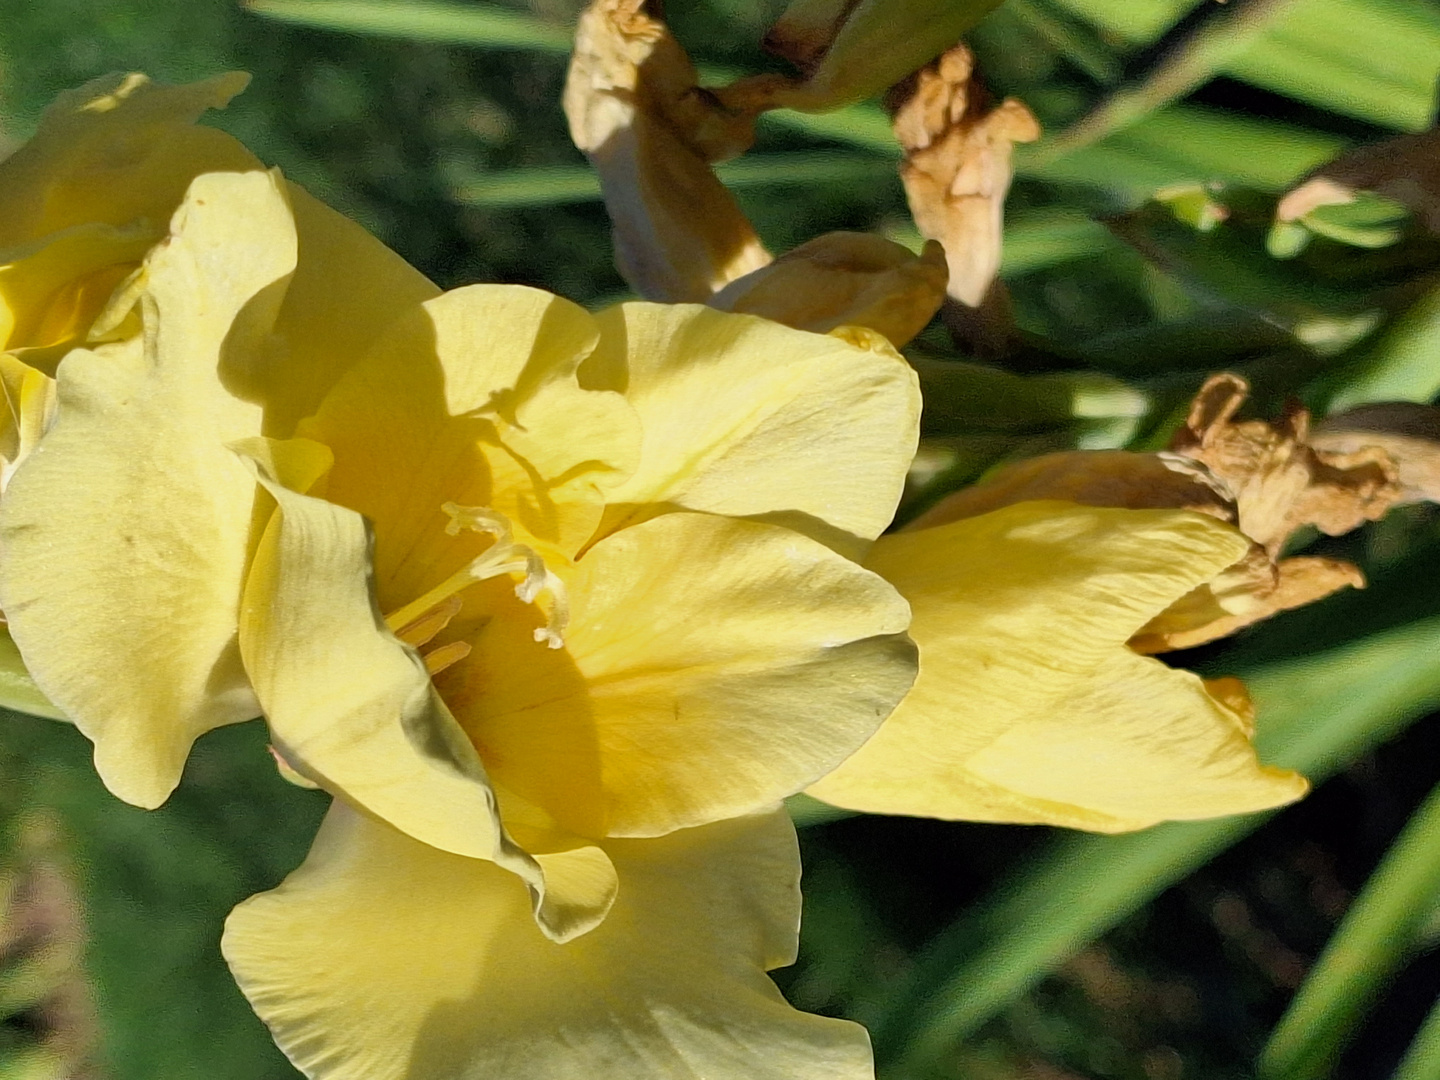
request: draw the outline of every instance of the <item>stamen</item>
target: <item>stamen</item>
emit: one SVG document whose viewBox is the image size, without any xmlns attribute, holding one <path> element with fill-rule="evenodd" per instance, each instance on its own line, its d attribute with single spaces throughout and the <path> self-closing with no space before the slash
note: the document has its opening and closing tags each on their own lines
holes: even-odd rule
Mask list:
<svg viewBox="0 0 1440 1080">
<path fill-rule="evenodd" d="M 427 670 L 432 677 L 468 656 L 472 650 L 468 643 L 461 641 L 454 641 L 431 651 L 423 656 Z"/>
<path fill-rule="evenodd" d="M 420 597 L 387 616 L 386 625 L 400 638 L 415 646 L 429 641 L 449 623 L 462 605 L 458 593 L 472 584 L 510 574 L 520 574 L 522 579 L 515 585 L 515 594 L 523 602 L 533 604 L 542 591 L 551 594 L 546 626 L 535 630 L 535 639 L 554 649 L 563 647 L 562 634 L 569 620 L 568 598 L 563 583 L 546 566 L 541 556 L 528 545 L 513 543 L 510 522 L 502 515 L 484 507 L 467 507 L 447 502 L 441 509 L 451 518 L 445 532 L 456 536 L 463 528 L 496 536 L 496 542 L 466 566 Z M 448 645 L 435 653 L 444 652 Z"/>
<path fill-rule="evenodd" d="M 459 612 L 464 604 L 459 594 L 450 597 L 405 625 L 394 631 L 396 636 L 413 647 L 419 648 L 433 639 Z"/>
</svg>

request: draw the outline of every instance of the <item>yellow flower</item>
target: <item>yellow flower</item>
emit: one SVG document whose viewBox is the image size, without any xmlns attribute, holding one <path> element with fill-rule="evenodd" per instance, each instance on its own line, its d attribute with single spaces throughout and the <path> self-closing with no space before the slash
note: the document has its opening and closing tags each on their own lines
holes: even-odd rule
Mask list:
<svg viewBox="0 0 1440 1080">
<path fill-rule="evenodd" d="M 911 633 L 921 650 L 920 675 L 911 693 L 863 749 L 809 791 L 834 805 L 865 811 L 968 820 L 1051 824 L 1108 832 L 1140 828 L 1164 820 L 1202 818 L 1271 808 L 1301 797 L 1307 785 L 1296 773 L 1258 765 L 1251 742 L 1253 716 L 1241 685 L 1230 679 L 1211 682 L 1133 652 L 1126 644 L 1153 617 L 1245 556 L 1250 544 L 1239 532 L 1190 511 L 1112 509 L 1033 500 L 953 522 L 882 537 L 864 563 L 895 585 L 913 607 Z"/>
<path fill-rule="evenodd" d="M 157 806 L 175 785 L 192 739 L 211 727 L 257 716 L 233 640 L 244 554 L 220 553 L 209 539 L 246 525 L 253 481 L 222 442 L 259 433 L 287 434 L 397 312 L 439 292 L 432 284 L 354 224 L 288 183 L 255 171 L 253 183 L 283 193 L 285 223 L 305 257 L 275 271 L 289 281 L 251 299 L 240 322 L 204 311 L 205 292 L 234 290 L 223 265 L 257 251 L 246 207 L 234 207 L 227 235 L 212 237 L 208 250 L 164 250 L 172 216 L 205 213 L 195 185 L 215 185 L 216 170 L 258 170 L 264 167 L 232 136 L 193 123 L 204 110 L 225 104 L 249 79 L 234 73 L 187 86 L 161 87 L 140 75 L 108 76 L 62 95 L 45 113 L 36 136 L 0 166 L 0 330 L 6 342 L 0 372 L 11 408 L 0 437 L 6 480 L 52 420 L 55 366 L 67 353 L 66 367 L 107 385 L 104 401 L 79 391 L 87 379 L 60 380 L 59 417 L 30 483 L 67 494 L 34 528 L 57 544 L 53 550 L 10 543 L 4 556 L 18 572 L 5 579 L 3 607 L 29 667 L 44 674 L 45 694 L 96 743 L 96 766 L 116 794 L 141 805 Z M 215 439 L 184 450 L 164 441 L 145 451 L 165 481 L 157 488 L 129 468 L 145 433 L 174 425 L 197 424 Z M 0 696 L 18 709 L 48 711 L 7 645 L 0 640 Z M 178 368 L 197 349 L 224 368 L 226 387 L 197 385 Z M 146 305 L 177 312 L 148 353 L 139 331 Z M 92 451 L 84 473 L 68 472 L 66 448 L 81 442 Z M 154 682 L 119 678 L 91 658 L 111 656 L 120 670 L 151 672 Z M 195 266 L 217 258 L 213 282 L 197 278 Z M 25 531 L 31 496 L 22 496 L 16 526 Z M 91 413 L 123 401 L 111 416 L 91 425 Z M 39 591 L 30 588 L 29 559 L 39 562 Z M 238 346 L 246 334 L 256 338 L 242 360 Z M 170 529 L 164 542 L 152 538 L 162 519 Z M 67 567 L 58 582 L 44 566 Z"/>
<path fill-rule="evenodd" d="M 907 691 L 915 673 L 906 603 L 878 577 L 838 552 L 861 550 L 890 520 L 915 443 L 919 401 L 913 372 L 878 336 L 820 336 L 698 306 L 625 305 L 597 316 L 535 289 L 475 286 L 411 305 L 339 376 L 295 433 L 270 428 L 267 414 L 293 415 L 311 357 L 284 353 L 286 378 L 251 379 L 274 356 L 296 264 L 296 236 L 280 181 L 263 171 L 200 176 L 136 279 L 141 336 L 68 356 L 59 368 L 60 418 L 0 506 L 0 591 L 37 680 L 97 739 L 97 763 L 114 791 L 163 798 L 195 733 L 224 720 L 252 693 L 289 768 L 340 797 L 307 863 L 283 888 L 236 910 L 225 944 L 237 976 L 287 1052 L 314 1077 L 489 1074 L 635 1077 L 690 1070 L 713 1076 L 864 1076 L 870 1065 L 861 1029 L 792 1012 L 762 974 L 794 953 L 797 864 L 792 830 L 775 807 L 852 754 Z"/>
</svg>

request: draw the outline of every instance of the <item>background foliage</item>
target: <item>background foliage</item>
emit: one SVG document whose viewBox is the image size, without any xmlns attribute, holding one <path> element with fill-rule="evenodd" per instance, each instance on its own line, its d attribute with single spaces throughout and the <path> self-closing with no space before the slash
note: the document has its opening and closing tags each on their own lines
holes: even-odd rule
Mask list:
<svg viewBox="0 0 1440 1080">
<path fill-rule="evenodd" d="M 1309 545 L 1360 562 L 1372 584 L 1175 660 L 1209 673 L 1245 674 L 1260 705 L 1262 755 L 1326 782 L 1289 811 L 1101 838 L 1016 828 L 874 818 L 825 821 L 801 808 L 807 904 L 800 963 L 777 976 L 796 1005 L 866 1022 L 886 1080 L 1104 1079 L 1440 1077 L 1440 1019 L 1427 1016 L 1440 986 L 1440 809 L 1428 791 L 1440 778 L 1440 576 L 1440 521 L 1432 507 L 1410 507 L 1349 537 Z M 1317 408 L 1397 397 L 1428 402 L 1440 388 L 1440 259 L 1415 228 L 1382 249 L 1320 237 L 1295 260 L 1267 252 L 1268 213 L 1278 192 L 1343 149 L 1430 126 L 1440 65 L 1440 2 L 1421 0 L 1008 0 L 973 35 L 981 69 L 997 91 L 1025 99 L 1048 132 L 1018 157 L 1003 271 L 1030 345 L 1004 366 L 972 366 L 934 326 L 914 349 L 928 359 L 927 432 L 933 480 L 916 505 L 1010 457 L 1066 446 L 1159 446 L 1205 372 L 1229 368 L 1252 378 L 1262 414 L 1295 395 Z M 215 122 L 378 235 L 445 287 L 481 280 L 533 283 L 595 306 L 623 296 L 594 179 L 568 140 L 558 103 L 575 0 L 429 5 L 407 0 L 256 0 L 252 12 L 219 0 L 0 0 L 0 139 L 13 148 L 57 91 L 119 67 L 179 82 L 239 66 L 255 73 L 253 86 Z M 235 901 L 277 882 L 301 858 L 324 802 L 277 779 L 256 724 L 203 738 L 175 798 L 153 814 L 119 804 L 94 779 L 84 739 L 67 726 L 15 716 L 0 727 L 0 1077 L 293 1078 L 218 960 L 219 923 Z M 873 229 L 914 244 L 884 114 L 872 102 L 826 117 L 770 116 L 753 153 L 721 170 L 774 251 L 834 228 Z M 674 0 L 669 17 L 708 73 L 774 69 L 755 45 L 779 6 L 762 0 Z M 1222 201 L 1231 218 L 1198 230 L 1195 199 Z"/>
</svg>

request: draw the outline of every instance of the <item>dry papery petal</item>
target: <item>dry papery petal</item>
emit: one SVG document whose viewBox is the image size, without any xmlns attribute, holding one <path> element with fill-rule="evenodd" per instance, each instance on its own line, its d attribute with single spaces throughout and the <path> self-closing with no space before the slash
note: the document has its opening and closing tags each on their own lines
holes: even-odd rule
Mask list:
<svg viewBox="0 0 1440 1080">
<path fill-rule="evenodd" d="M 1003 206 L 1012 178 L 1013 143 L 1037 140 L 1040 134 L 1039 123 L 1024 104 L 1011 97 L 992 109 L 988 107 L 988 95 L 974 73 L 973 54 L 960 43 L 892 91 L 893 129 L 906 157 L 900 169 L 912 215 L 921 234 L 944 245 L 949 265 L 949 296 L 972 308 L 979 307 L 999 270 L 1002 248 Z"/>
<path fill-rule="evenodd" d="M 1279 422 L 1233 420 L 1248 393 L 1248 384 L 1236 375 L 1217 375 L 1206 382 L 1192 404 L 1187 422 L 1164 453 L 1144 454 L 1116 451 L 1069 451 L 1007 465 L 980 484 L 947 497 L 908 527 L 923 528 L 985 513 L 1020 501 L 1054 499 L 1093 506 L 1189 509 L 1233 523 L 1255 543 L 1244 559 L 1170 606 L 1130 640 L 1131 647 L 1145 654 L 1190 647 L 1223 637 L 1281 611 L 1308 604 L 1346 586 L 1364 587 L 1360 569 L 1342 560 L 1313 557 L 1277 558 L 1290 534 L 1307 524 L 1335 536 L 1378 518 L 1409 493 L 1428 499 L 1440 484 L 1440 445 L 1409 435 L 1390 435 L 1410 448 L 1413 484 L 1405 485 L 1380 436 L 1337 430 L 1334 449 L 1310 443 L 1308 412 L 1292 407 Z M 1432 431 L 1438 422 L 1433 414 L 1426 416 Z"/>
<path fill-rule="evenodd" d="M 1186 423 L 1172 439 L 1170 450 L 1204 464 L 1229 487 L 1237 504 L 1239 528 L 1274 558 L 1297 529 L 1310 525 L 1331 536 L 1343 535 L 1369 520 L 1377 520 L 1401 498 L 1397 467 L 1384 450 L 1372 444 L 1342 453 L 1310 446 L 1310 413 L 1297 405 L 1289 407 L 1278 422 L 1233 420 L 1250 391 L 1247 382 L 1235 374 L 1211 376 L 1194 399 Z"/>
<path fill-rule="evenodd" d="M 721 108 L 712 94 L 698 87 L 694 66 L 663 22 L 649 13 L 645 0 L 596 0 L 581 14 L 563 100 L 573 140 L 599 172 L 606 206 L 614 227 L 617 265 L 624 277 L 646 298 L 668 302 L 703 302 L 728 283 L 772 261 L 732 196 L 714 174 L 710 164 L 743 152 L 753 140 L 753 115 L 741 116 Z"/>
<path fill-rule="evenodd" d="M 1367 405 L 1331 416 L 1319 423 L 1310 443 L 1318 450 L 1338 454 L 1354 454 L 1369 448 L 1381 449 L 1396 465 L 1400 490 L 1399 503 L 1440 502 L 1440 407 L 1406 402 L 1390 402 Z"/>
</svg>

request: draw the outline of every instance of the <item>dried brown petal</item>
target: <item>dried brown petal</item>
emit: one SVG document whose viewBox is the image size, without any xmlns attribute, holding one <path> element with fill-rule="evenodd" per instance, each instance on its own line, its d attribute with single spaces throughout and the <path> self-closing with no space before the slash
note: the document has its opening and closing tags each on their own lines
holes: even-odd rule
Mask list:
<svg viewBox="0 0 1440 1080">
<path fill-rule="evenodd" d="M 1193 647 L 1221 638 L 1285 610 L 1307 605 L 1347 586 L 1361 588 L 1366 584 L 1363 575 L 1356 566 L 1340 560 L 1314 557 L 1293 557 L 1273 564 L 1263 548 L 1256 546 L 1246 558 L 1217 577 L 1178 600 L 1138 632 L 1129 645 L 1138 652 L 1151 653 Z"/>
<path fill-rule="evenodd" d="M 1402 496 L 1395 465 L 1381 448 L 1369 445 L 1348 453 L 1319 450 L 1309 444 L 1310 417 L 1306 410 L 1294 406 L 1277 422 L 1232 420 L 1248 394 L 1248 384 L 1238 376 L 1223 373 L 1208 380 L 1193 402 L 1187 422 L 1171 441 L 1171 451 L 1199 461 L 1228 485 L 1236 500 L 1239 528 L 1275 558 L 1292 532 L 1309 524 L 1329 535 L 1340 535 L 1381 516 Z"/>
<path fill-rule="evenodd" d="M 1394 402 L 1363 406 L 1328 418 L 1320 424 L 1310 443 L 1321 451 L 1338 454 L 1356 454 L 1375 447 L 1382 451 L 1396 464 L 1400 489 L 1399 503 L 1440 502 L 1440 407 L 1406 402 Z"/>
<path fill-rule="evenodd" d="M 709 301 L 718 310 L 752 313 L 799 329 L 824 333 L 842 325 L 862 326 L 879 332 L 898 348 L 918 334 L 935 314 L 945 294 L 946 269 L 943 251 L 933 243 L 919 256 L 874 234 L 838 232 L 826 234 L 787 252 L 767 266 L 731 283 Z"/>
<path fill-rule="evenodd" d="M 970 307 L 979 307 L 998 271 L 1002 252 L 1003 206 L 1012 178 L 1013 143 L 1036 140 L 1041 132 L 1037 120 L 1021 102 L 1009 98 L 994 109 L 987 109 L 985 91 L 974 75 L 972 54 L 964 44 L 955 46 L 905 84 L 893 118 L 894 131 L 906 155 L 900 171 L 914 220 L 922 235 L 942 243 L 949 262 L 949 295 Z"/>
<path fill-rule="evenodd" d="M 1029 500 L 1054 499 L 1094 506 L 1189 509 L 1235 524 L 1255 543 L 1247 557 L 1185 596 L 1142 629 L 1129 644 L 1138 651 L 1148 653 L 1191 647 L 1226 636 L 1276 613 L 1311 603 L 1341 588 L 1364 586 L 1363 574 L 1349 562 L 1319 557 L 1277 558 L 1291 532 L 1308 524 L 1336 536 L 1380 515 L 1408 494 L 1431 498 L 1440 485 L 1440 440 L 1440 409 L 1408 405 L 1392 411 L 1363 410 L 1335 420 L 1335 429 L 1313 442 L 1309 437 L 1309 413 L 1293 408 L 1277 423 L 1233 420 L 1249 389 L 1238 376 L 1222 375 L 1209 379 L 1193 402 L 1187 422 L 1164 454 L 1139 454 L 1120 451 L 1073 451 L 1043 456 L 1004 467 L 983 483 L 948 496 L 909 527 L 930 527 Z M 1387 447 L 1409 450 L 1410 473 L 1399 473 Z M 1367 426 L 1387 429 L 1381 434 L 1359 430 Z"/>
<path fill-rule="evenodd" d="M 645 0 L 594 0 L 580 18 L 563 101 L 573 140 L 596 167 L 614 229 L 617 267 L 643 297 L 668 302 L 704 302 L 728 283 L 769 263 L 770 257 L 737 204 L 712 171 L 711 163 L 742 152 L 753 139 L 753 117 L 737 116 L 719 106 L 713 95 L 697 87 L 695 68 L 663 23 L 646 12 Z"/>
</svg>

